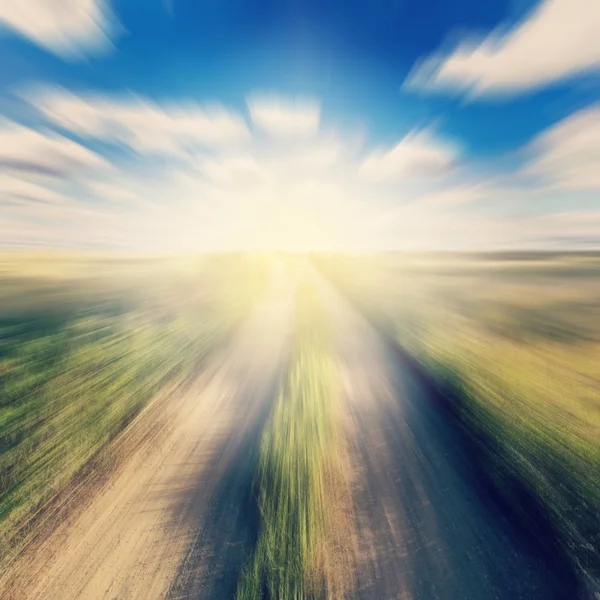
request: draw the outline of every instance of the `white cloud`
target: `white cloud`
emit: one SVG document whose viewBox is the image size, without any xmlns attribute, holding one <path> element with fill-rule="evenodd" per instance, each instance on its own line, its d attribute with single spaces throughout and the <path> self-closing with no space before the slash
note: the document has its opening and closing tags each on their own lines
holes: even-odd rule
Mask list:
<svg viewBox="0 0 600 600">
<path fill-rule="evenodd" d="M 600 211 L 568 210 L 561 212 L 534 214 L 512 214 L 499 210 L 489 214 L 460 210 L 453 210 L 447 206 L 432 206 L 413 203 L 397 211 L 387 219 L 375 223 L 379 231 L 373 242 L 384 248 L 388 247 L 410 250 L 430 250 L 484 251 L 524 249 L 571 249 L 579 247 L 600 247 Z"/>
<path fill-rule="evenodd" d="M 78 96 L 61 89 L 40 89 L 27 92 L 24 97 L 56 124 L 82 136 L 118 142 L 140 153 L 175 154 L 184 155 L 203 147 L 220 147 L 239 143 L 249 139 L 249 131 L 241 116 L 220 106 L 202 107 L 195 103 L 170 103 L 160 106 L 134 95 L 115 97 L 92 95 Z"/>
<path fill-rule="evenodd" d="M 19 206 L 31 204 L 63 204 L 67 201 L 63 195 L 53 190 L 29 181 L 17 178 L 6 174 L 0 173 L 0 206 L 5 208 L 8 206 Z"/>
<path fill-rule="evenodd" d="M 596 106 L 580 111 L 558 123 L 541 134 L 531 143 L 529 150 L 533 155 L 526 172 L 540 177 L 547 183 L 570 190 L 600 189 L 600 104 Z"/>
<path fill-rule="evenodd" d="M 0 4 L 0 24 L 29 39 L 34 43 L 64 58 L 79 58 L 88 53 L 101 53 L 113 48 L 110 39 L 119 33 L 121 29 L 107 3 L 103 0 L 3 0 Z"/>
<path fill-rule="evenodd" d="M 265 182 L 269 179 L 269 173 L 262 167 L 258 163 L 253 157 L 246 155 L 230 156 L 206 159 L 200 163 L 200 171 L 208 179 L 224 184 L 251 185 L 256 183 Z"/>
<path fill-rule="evenodd" d="M 423 131 L 418 133 L 410 133 L 391 149 L 386 151 L 375 151 L 368 155 L 360 167 L 359 172 L 364 178 L 373 181 L 391 182 L 414 178 L 425 178 L 439 176 L 445 174 L 452 168 L 458 157 L 458 150 L 449 144 L 436 141 L 430 131 Z"/>
<path fill-rule="evenodd" d="M 144 168 L 135 172 L 114 170 L 78 178 L 68 192 L 73 203 L 63 209 L 38 205 L 11 205 L 10 214 L 3 210 L 4 224 L 0 223 L 0 237 L 4 244 L 22 242 L 31 245 L 46 237 L 49 244 L 58 245 L 62 239 L 65 247 L 80 244 L 87 247 L 105 244 L 115 247 L 157 251 L 247 248 L 284 248 L 305 250 L 315 246 L 329 249 L 342 248 L 368 234 L 362 225 L 366 220 L 358 216 L 366 205 L 360 192 L 353 163 L 342 160 L 335 149 L 334 139 L 328 137 L 301 142 L 300 146 L 278 140 L 260 140 L 236 151 L 221 151 L 169 165 L 158 172 Z M 309 161 L 312 148 L 319 159 Z"/>
<path fill-rule="evenodd" d="M 97 198 L 107 202 L 122 206 L 126 206 L 137 207 L 145 205 L 143 198 L 135 191 L 129 188 L 123 180 L 118 179 L 113 182 L 99 181 L 86 181 L 84 188 Z"/>
<path fill-rule="evenodd" d="M 275 96 L 256 96 L 248 99 L 247 103 L 252 121 L 269 135 L 284 137 L 304 137 L 313 136 L 318 133 L 320 121 L 320 107 L 317 102 L 310 100 L 288 100 Z"/>
<path fill-rule="evenodd" d="M 4 122 L 0 128 L 0 171 L 27 172 L 32 173 L 61 176 L 82 168 L 91 168 L 106 167 L 107 163 L 95 153 L 84 147 L 66 138 L 49 132 L 43 133 L 9 122 Z"/>
<path fill-rule="evenodd" d="M 563 212 L 536 215 L 517 222 L 511 221 L 511 237 L 517 241 L 527 240 L 533 246 L 541 247 L 576 248 L 600 248 L 600 210 L 568 210 Z"/>
<path fill-rule="evenodd" d="M 470 185 L 464 184 L 427 195 L 417 201 L 421 205 L 448 207 L 463 205 L 473 203 L 490 196 L 490 188 L 484 184 L 476 184 Z"/>
<path fill-rule="evenodd" d="M 543 0 L 541 4 L 521 23 L 505 34 L 500 31 L 494 32 L 480 43 L 474 40 L 465 41 L 447 56 L 435 56 L 418 65 L 409 76 L 406 83 L 408 87 L 424 89 L 468 89 L 474 95 L 489 93 L 515 93 L 544 86 L 553 82 L 584 72 L 600 68 L 600 2 L 596 0 Z"/>
<path fill-rule="evenodd" d="M 222 108 L 223 123 L 205 119 L 207 111 L 191 105 L 154 106 L 137 98 L 77 97 L 63 93 L 32 96 L 53 122 L 78 134 L 123 143 L 144 152 L 133 161 L 115 156 L 110 170 L 96 154 L 59 135 L 37 132 L 13 124 L 0 131 L 0 237 L 3 244 L 75 247 L 101 247 L 157 251 L 251 249 L 325 250 L 410 248 L 471 249 L 546 243 L 547 239 L 592 239 L 598 224 L 591 213 L 565 216 L 534 219 L 527 214 L 541 197 L 530 203 L 531 174 L 557 181 L 584 180 L 579 170 L 586 164 L 591 179 L 598 147 L 598 113 L 592 108 L 552 128 L 531 145 L 530 174 L 484 176 L 466 168 L 452 170 L 461 155 L 455 144 L 438 141 L 431 130 L 410 133 L 391 149 L 367 150 L 352 132 L 339 133 L 313 125 L 310 135 L 252 135 L 242 118 Z"/>
</svg>

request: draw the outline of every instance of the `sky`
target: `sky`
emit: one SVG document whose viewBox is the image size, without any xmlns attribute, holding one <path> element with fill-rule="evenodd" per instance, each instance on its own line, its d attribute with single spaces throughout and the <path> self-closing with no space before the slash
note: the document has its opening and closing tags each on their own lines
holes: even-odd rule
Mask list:
<svg viewBox="0 0 600 600">
<path fill-rule="evenodd" d="M 324 0 L 2 0 L 0 7 L 0 247 L 41 250 L 126 250 L 149 252 L 236 250 L 426 250 L 599 249 L 600 241 L 600 4 L 597 0 L 353 0 L 334 2 Z"/>
</svg>

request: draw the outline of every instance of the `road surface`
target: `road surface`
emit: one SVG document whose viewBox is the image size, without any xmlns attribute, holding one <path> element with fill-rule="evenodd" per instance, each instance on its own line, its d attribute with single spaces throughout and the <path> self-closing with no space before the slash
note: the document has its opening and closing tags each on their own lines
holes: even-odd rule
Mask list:
<svg viewBox="0 0 600 600">
<path fill-rule="evenodd" d="M 172 395 L 146 412 L 139 421 L 132 440 L 125 440 L 123 451 L 131 455 L 76 516 L 61 524 L 43 543 L 27 552 L 0 581 L 1 600 L 69 600 L 73 599 L 148 600 L 163 598 L 232 598 L 235 592 L 237 575 L 255 531 L 247 510 L 251 483 L 254 472 L 257 443 L 275 391 L 288 346 L 289 313 L 295 287 L 293 277 L 276 276 L 266 298 L 226 350 L 216 356 L 203 374 L 179 397 Z"/>
<path fill-rule="evenodd" d="M 54 532 L 22 556 L 0 582 L 0 596 L 3 600 L 140 599 L 234 599 L 239 571 L 255 543 L 256 527 L 250 496 L 259 439 L 284 367 L 289 343 L 290 308 L 295 282 L 281 275 L 262 304 L 227 348 L 217 354 L 201 376 L 182 393 L 169 395 L 152 405 L 121 443 L 128 459 Z M 351 501 L 347 563 L 351 563 L 347 597 L 359 599 L 444 600 L 573 600 L 560 578 L 487 501 L 470 477 L 469 459 L 455 433 L 419 384 L 377 332 L 327 284 L 321 281 L 335 332 L 343 385 L 340 416 L 347 450 L 346 480 Z"/>
<path fill-rule="evenodd" d="M 474 480 L 466 447 L 447 417 L 385 339 L 333 289 L 324 285 L 336 334 L 344 387 L 344 426 L 348 446 L 349 480 L 353 499 L 355 554 L 353 597 L 359 599 L 450 600 L 573 600 L 575 595 L 560 573 L 556 573 L 505 519 Z"/>
</svg>

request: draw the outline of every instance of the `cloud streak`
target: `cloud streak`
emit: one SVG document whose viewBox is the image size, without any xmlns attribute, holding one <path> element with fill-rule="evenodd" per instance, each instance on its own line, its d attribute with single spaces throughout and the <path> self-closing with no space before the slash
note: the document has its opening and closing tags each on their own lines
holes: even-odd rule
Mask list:
<svg viewBox="0 0 600 600">
<path fill-rule="evenodd" d="M 79 169 L 90 169 L 105 168 L 109 165 L 103 158 L 90 150 L 66 138 L 50 132 L 40 132 L 9 122 L 0 123 L 0 172 L 17 172 L 55 176 L 65 176 Z"/>
<path fill-rule="evenodd" d="M 135 95 L 124 95 L 113 97 L 91 94 L 79 96 L 62 89 L 42 89 L 24 94 L 27 100 L 54 124 L 83 137 L 100 139 L 121 144 L 141 154 L 188 155 L 204 148 L 240 143 L 250 138 L 249 130 L 242 117 L 236 113 L 218 105 L 202 107 L 193 102 L 178 102 L 159 105 Z"/>
<path fill-rule="evenodd" d="M 379 182 L 395 182 L 413 178 L 426 178 L 437 177 L 447 174 L 456 162 L 458 158 L 458 149 L 449 144 L 437 141 L 429 130 L 416 133 L 410 133 L 391 149 L 383 151 L 379 150 L 370 153 L 363 162 L 359 170 L 360 175 L 369 180 Z"/>
<path fill-rule="evenodd" d="M 269 135 L 276 137 L 307 137 L 314 136 L 319 132 L 320 116 L 320 107 L 317 101 L 305 99 L 287 100 L 277 96 L 251 96 L 247 102 L 252 122 Z"/>
<path fill-rule="evenodd" d="M 404 87 L 428 91 L 437 90 L 467 90 L 473 97 L 492 94 L 515 94 L 542 87 L 578 74 L 598 70 L 600 65 L 600 3 L 595 0 L 543 0 L 539 6 L 519 24 L 507 33 L 497 29 L 483 40 L 468 39 L 463 41 L 450 53 L 433 56 L 418 64 L 408 77 Z"/>
<path fill-rule="evenodd" d="M 545 182 L 564 189 L 575 190 L 600 190 L 600 105 L 595 105 L 572 115 L 540 134 L 528 147 L 531 157 L 526 173 L 540 177 Z"/>
<path fill-rule="evenodd" d="M 0 4 L 0 24 L 37 45 L 65 59 L 80 59 L 89 54 L 103 54 L 112 49 L 112 39 L 121 33 L 122 29 L 109 6 L 104 0 L 3 0 Z"/>
</svg>

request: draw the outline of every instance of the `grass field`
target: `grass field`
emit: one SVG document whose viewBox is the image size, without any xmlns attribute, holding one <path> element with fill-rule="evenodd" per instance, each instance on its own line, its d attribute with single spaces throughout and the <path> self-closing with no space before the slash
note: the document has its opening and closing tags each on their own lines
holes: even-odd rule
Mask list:
<svg viewBox="0 0 600 600">
<path fill-rule="evenodd" d="M 478 255 L 469 256 L 389 255 L 366 257 L 319 257 L 316 264 L 367 314 L 391 333 L 402 347 L 416 357 L 442 389 L 450 392 L 455 413 L 479 445 L 483 464 L 496 489 L 524 522 L 536 529 L 547 528 L 578 571 L 596 580 L 600 577 L 600 257 L 592 255 Z"/>
<path fill-rule="evenodd" d="M 263 293 L 270 268 L 267 259 L 259 257 L 218 256 L 202 259 L 163 259 L 88 257 L 8 254 L 0 257 L 0 531 L 0 555 L 5 562 L 35 533 L 43 520 L 43 509 L 105 445 L 115 438 L 162 388 L 195 373 L 208 352 L 224 341 Z"/>
<path fill-rule="evenodd" d="M 443 391 L 456 419 L 478 447 L 471 457 L 520 521 L 570 560 L 579 573 L 598 580 L 600 572 L 600 257 L 589 255 L 489 255 L 449 256 L 383 254 L 368 256 L 316 256 L 314 262 L 378 327 L 416 360 L 421 371 Z M 286 259 L 293 273 L 305 271 L 303 260 L 233 255 L 176 258 L 40 256 L 0 255 L 0 569 L 42 528 L 47 507 L 88 469 L 159 392 L 191 379 L 208 355 L 228 339 L 266 290 L 271 273 L 280 274 Z M 289 359 L 261 435 L 257 463 L 250 462 L 243 486 L 254 472 L 252 488 L 257 518 L 256 535 L 241 554 L 248 559 L 237 581 L 237 600 L 264 598 L 342 598 L 354 583 L 347 544 L 354 523 L 348 489 L 347 435 L 341 405 L 340 350 L 331 317 L 309 268 L 307 280 L 297 291 Z M 250 354 L 260 347 L 250 335 Z M 245 370 L 232 369 L 241 379 Z M 238 397 L 246 402 L 243 386 Z"/>
<path fill-rule="evenodd" d="M 238 600 L 255 600 L 259 598 L 314 598 L 335 597 L 340 594 L 342 585 L 335 566 L 336 508 L 336 493 L 340 467 L 339 456 L 341 440 L 336 427 L 336 370 L 328 331 L 319 297 L 312 287 L 304 287 L 298 294 L 295 321 L 296 325 L 295 346 L 290 365 L 270 419 L 263 433 L 254 485 L 259 514 L 259 535 L 254 555 L 243 572 L 237 594 Z"/>
</svg>

